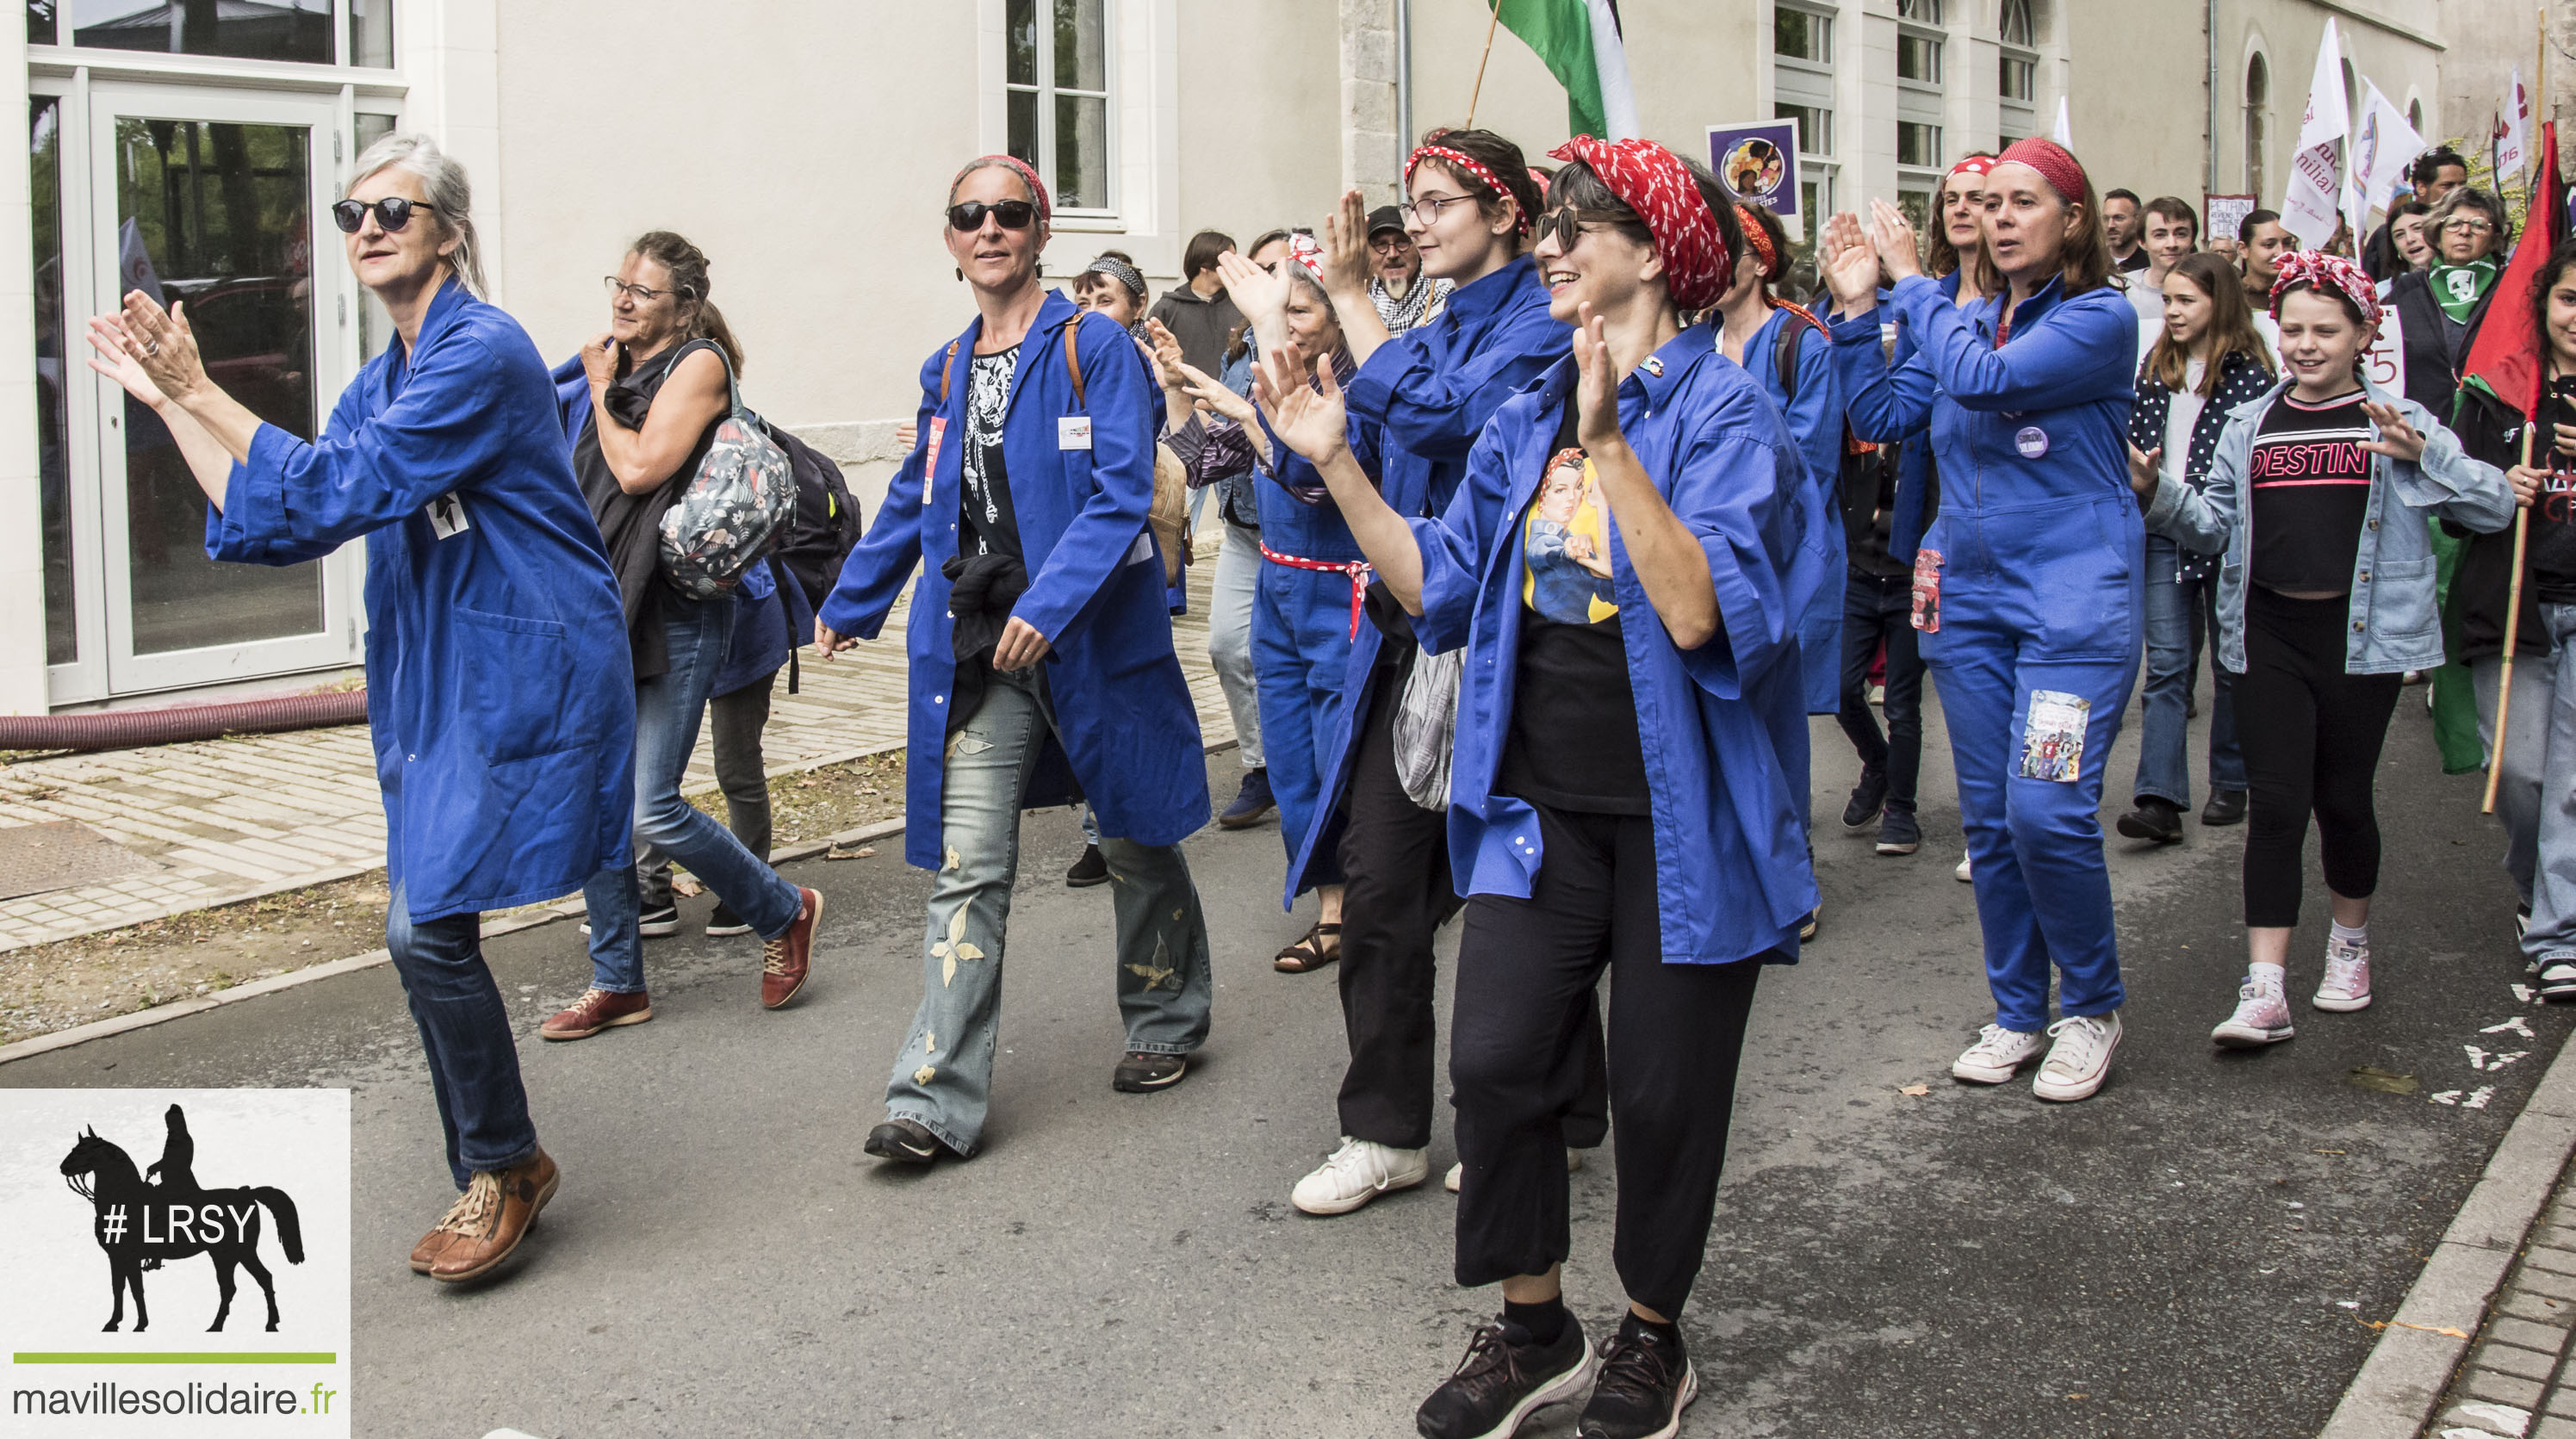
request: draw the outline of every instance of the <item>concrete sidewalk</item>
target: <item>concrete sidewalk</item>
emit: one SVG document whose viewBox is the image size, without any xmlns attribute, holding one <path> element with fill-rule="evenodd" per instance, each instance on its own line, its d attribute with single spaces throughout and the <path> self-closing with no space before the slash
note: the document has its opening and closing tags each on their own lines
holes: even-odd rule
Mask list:
<svg viewBox="0 0 2576 1439">
<path fill-rule="evenodd" d="M 363 874 L 384 865 L 384 822 L 368 729 L 347 727 L 35 760 L 0 768 L 0 827 L 76 820 L 158 866 L 115 881 L 0 900 L 0 952 Z M 825 665 L 804 654 L 799 695 L 788 695 L 783 676 L 775 684 L 764 749 L 773 777 L 901 748 L 904 729 L 906 603 L 889 619 L 882 636 Z M 1207 612 L 1215 549 L 1203 539 L 1206 551 L 1188 573 L 1189 614 L 1174 618 L 1175 644 L 1198 707 L 1204 739 L 1212 747 L 1233 738 L 1233 723 L 1207 657 Z M 714 788 L 709 742 L 703 732 L 684 789 L 696 794 Z"/>
</svg>

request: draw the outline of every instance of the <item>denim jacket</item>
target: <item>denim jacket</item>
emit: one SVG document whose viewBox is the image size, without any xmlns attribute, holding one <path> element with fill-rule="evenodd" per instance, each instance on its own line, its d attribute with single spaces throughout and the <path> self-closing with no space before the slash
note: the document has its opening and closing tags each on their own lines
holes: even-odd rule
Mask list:
<svg viewBox="0 0 2576 1439">
<path fill-rule="evenodd" d="M 2371 485 L 2350 594 L 2346 673 L 2373 674 L 2437 669 L 2446 659 L 2435 594 L 2435 566 L 2427 511 L 2483 534 L 2511 524 L 2516 504 L 2503 472 L 2465 455 L 2456 437 L 2416 402 L 2368 384 L 2370 402 L 2393 407 L 2426 439 L 2422 460 L 2413 464 L 2374 454 Z M 2231 409 L 2204 489 L 2162 475 L 2144 521 L 2149 531 L 2204 553 L 2223 553 L 2216 608 L 2221 633 L 2220 660 L 2231 672 L 2245 672 L 2245 587 L 2252 528 L 2239 518 L 2247 511 L 2246 474 L 2257 427 L 2274 402 L 2292 387 L 2285 376 L 2257 398 Z"/>
</svg>

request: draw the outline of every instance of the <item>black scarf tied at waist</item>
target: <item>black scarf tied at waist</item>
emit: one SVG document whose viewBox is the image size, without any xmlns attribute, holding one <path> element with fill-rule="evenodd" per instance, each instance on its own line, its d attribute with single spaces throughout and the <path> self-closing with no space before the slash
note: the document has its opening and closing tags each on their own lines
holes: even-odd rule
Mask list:
<svg viewBox="0 0 2576 1439">
<path fill-rule="evenodd" d="M 947 716 L 947 731 L 952 734 L 976 711 L 991 670 L 991 659 L 1016 603 L 1029 587 L 1029 576 L 1020 558 L 998 552 L 972 556 L 953 556 L 942 563 L 942 575 L 950 582 L 949 613 L 952 620 L 952 652 L 958 666 Z"/>
</svg>

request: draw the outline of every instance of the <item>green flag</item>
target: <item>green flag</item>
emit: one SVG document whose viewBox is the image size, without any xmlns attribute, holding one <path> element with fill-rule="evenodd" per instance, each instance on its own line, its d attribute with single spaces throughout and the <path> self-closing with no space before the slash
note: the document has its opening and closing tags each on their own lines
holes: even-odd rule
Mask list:
<svg viewBox="0 0 2576 1439">
<path fill-rule="evenodd" d="M 1499 23 L 1527 44 L 1568 92 L 1570 133 L 1609 139 L 1633 138 L 1638 134 L 1635 105 L 1624 58 L 1624 47 L 1614 0 L 1488 0 L 1495 5 Z"/>
</svg>

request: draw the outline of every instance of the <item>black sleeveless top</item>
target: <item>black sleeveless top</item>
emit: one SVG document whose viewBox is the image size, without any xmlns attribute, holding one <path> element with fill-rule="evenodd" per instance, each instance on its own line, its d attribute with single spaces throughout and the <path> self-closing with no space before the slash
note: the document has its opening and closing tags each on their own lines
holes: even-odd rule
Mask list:
<svg viewBox="0 0 2576 1439">
<path fill-rule="evenodd" d="M 637 680 L 665 674 L 669 665 L 660 603 L 676 597 L 661 578 L 659 566 L 659 529 L 666 509 L 703 462 L 722 416 L 708 425 L 689 454 L 664 484 L 645 494 L 627 494 L 604 459 L 593 415 L 585 415 L 574 453 L 574 467 L 619 583 Z M 622 424 L 640 431 L 658 390 L 681 359 L 695 350 L 717 348 L 712 341 L 700 338 L 673 345 L 612 383 L 604 394 L 605 409 Z"/>
</svg>

